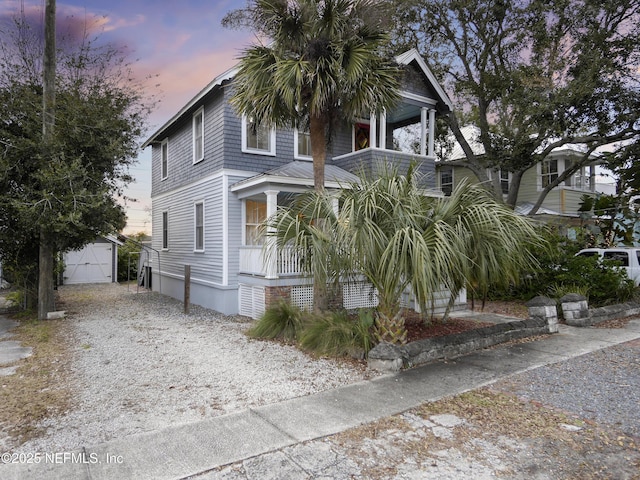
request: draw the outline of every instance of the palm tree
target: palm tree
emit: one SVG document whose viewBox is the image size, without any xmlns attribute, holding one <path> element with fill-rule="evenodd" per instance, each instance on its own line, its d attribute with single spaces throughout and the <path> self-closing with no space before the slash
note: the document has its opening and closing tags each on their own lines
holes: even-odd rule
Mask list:
<svg viewBox="0 0 640 480">
<path fill-rule="evenodd" d="M 352 122 L 362 114 L 379 113 L 393 106 L 399 98 L 399 68 L 384 53 L 388 41 L 389 19 L 387 9 L 391 3 L 377 0 L 253 0 L 247 8 L 233 11 L 223 18 L 223 25 L 232 27 L 247 26 L 253 29 L 260 38 L 266 38 L 270 43 L 250 47 L 243 52 L 234 82 L 234 92 L 231 102 L 239 113 L 253 117 L 256 124 L 308 127 L 313 161 L 314 187 L 318 192 L 323 190 L 327 146 L 334 126 L 340 121 Z M 314 276 L 314 309 L 323 311 L 327 306 L 326 287 Z M 321 228 L 324 220 L 318 219 L 318 224 Z"/>
<path fill-rule="evenodd" d="M 233 105 L 243 114 L 254 116 L 258 122 L 265 122 L 279 126 L 303 125 L 309 127 L 314 169 L 314 185 L 317 190 L 324 189 L 324 167 L 326 156 L 326 148 L 332 128 L 338 120 L 354 121 L 356 117 L 373 112 L 378 113 L 393 106 L 399 97 L 399 71 L 395 63 L 384 55 L 384 48 L 388 41 L 386 3 L 375 0 L 254 0 L 248 8 L 231 12 L 223 20 L 223 26 L 250 26 L 258 35 L 267 37 L 272 43 L 253 46 L 244 51 L 234 81 Z"/>
<path fill-rule="evenodd" d="M 427 197 L 422 190 L 416 174 L 410 169 L 407 175 L 399 175 L 396 171 L 386 172 L 374 179 L 364 179 L 341 192 L 340 210 L 337 214 L 331 210 L 331 199 L 327 194 L 315 192 L 299 199 L 291 208 L 281 210 L 271 223 L 278 247 L 291 246 L 303 260 L 303 268 L 309 273 L 322 275 L 331 283 L 361 275 L 375 288 L 379 301 L 376 320 L 378 340 L 401 344 L 407 339 L 400 303 L 403 294 L 409 287 L 422 311 L 427 311 L 435 293 L 447 288 L 455 299 L 461 288 L 473 281 L 483 286 L 497 280 L 516 280 L 521 267 L 536 264 L 528 248 L 540 240 L 530 221 L 492 199 L 486 190 L 479 186 L 461 183 L 448 198 Z M 320 231 L 311 220 L 321 212 L 329 227 Z"/>
</svg>

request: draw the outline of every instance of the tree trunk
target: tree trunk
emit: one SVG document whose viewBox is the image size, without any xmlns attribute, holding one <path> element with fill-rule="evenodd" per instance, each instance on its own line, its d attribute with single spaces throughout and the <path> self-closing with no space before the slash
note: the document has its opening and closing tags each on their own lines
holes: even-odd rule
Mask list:
<svg viewBox="0 0 640 480">
<path fill-rule="evenodd" d="M 311 115 L 310 122 L 310 137 L 313 162 L 314 184 L 314 189 L 320 193 L 324 191 L 324 177 L 326 158 L 326 124 L 322 117 Z M 314 304 L 314 312 L 319 313 L 328 309 L 328 295 L 326 278 L 314 275 L 313 280 Z M 317 227 L 324 231 L 326 227 L 326 223 L 325 219 L 316 219 Z M 325 261 L 322 259 L 317 259 L 314 261 Z"/>
<path fill-rule="evenodd" d="M 320 192 L 324 190 L 325 165 L 326 161 L 326 123 L 322 117 L 312 115 L 310 119 L 310 138 L 313 162 L 314 182 L 314 187 L 316 191 Z"/>
<path fill-rule="evenodd" d="M 39 258 L 38 295 L 38 318 L 44 321 L 47 317 L 47 313 L 55 310 L 54 293 L 54 251 L 51 240 L 46 235 L 42 229 L 40 233 Z"/>
</svg>

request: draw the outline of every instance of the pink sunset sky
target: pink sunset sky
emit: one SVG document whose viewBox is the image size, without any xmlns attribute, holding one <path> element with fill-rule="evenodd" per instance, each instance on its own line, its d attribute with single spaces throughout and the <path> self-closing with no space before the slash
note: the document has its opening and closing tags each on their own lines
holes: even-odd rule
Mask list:
<svg viewBox="0 0 640 480">
<path fill-rule="evenodd" d="M 136 75 L 142 78 L 155 76 L 149 83 L 149 92 L 159 98 L 160 102 L 149 120 L 149 135 L 165 122 L 216 76 L 235 64 L 242 49 L 250 45 L 254 37 L 249 31 L 230 30 L 221 26 L 221 19 L 229 11 L 246 6 L 246 0 L 179 0 L 56 0 L 58 32 L 68 28 L 86 28 L 104 42 L 126 47 Z M 129 234 L 144 231 L 151 234 L 151 152 L 148 148 L 138 156 L 139 162 L 130 170 L 136 181 L 128 187 L 127 195 L 138 201 L 127 204 L 128 224 L 124 233 Z M 4 24 L 23 10 L 28 18 L 41 23 L 44 13 L 44 0 L 0 0 L 0 22 Z"/>
</svg>

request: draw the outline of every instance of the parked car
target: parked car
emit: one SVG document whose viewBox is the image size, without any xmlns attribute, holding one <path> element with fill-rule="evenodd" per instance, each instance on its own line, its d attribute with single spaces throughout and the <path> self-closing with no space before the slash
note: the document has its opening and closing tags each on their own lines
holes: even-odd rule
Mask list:
<svg viewBox="0 0 640 480">
<path fill-rule="evenodd" d="M 625 269 L 629 278 L 632 279 L 636 286 L 640 284 L 640 248 L 626 247 L 613 247 L 611 248 L 594 248 L 584 249 L 578 252 L 575 256 L 596 256 L 600 259 L 612 260 L 618 262 L 620 267 Z"/>
</svg>

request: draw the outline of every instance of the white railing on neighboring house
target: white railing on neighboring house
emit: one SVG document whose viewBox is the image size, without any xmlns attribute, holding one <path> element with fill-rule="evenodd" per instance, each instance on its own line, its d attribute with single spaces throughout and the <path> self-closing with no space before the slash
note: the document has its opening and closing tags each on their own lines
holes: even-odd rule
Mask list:
<svg viewBox="0 0 640 480">
<path fill-rule="evenodd" d="M 261 246 L 241 246 L 239 251 L 240 257 L 239 259 L 240 273 L 262 276 L 266 276 L 269 269 L 268 260 L 266 257 L 264 248 Z M 291 249 L 286 248 L 278 251 L 277 262 L 277 269 L 276 267 L 277 276 L 284 275 L 297 275 L 301 273 L 299 257 L 293 253 Z"/>
</svg>

